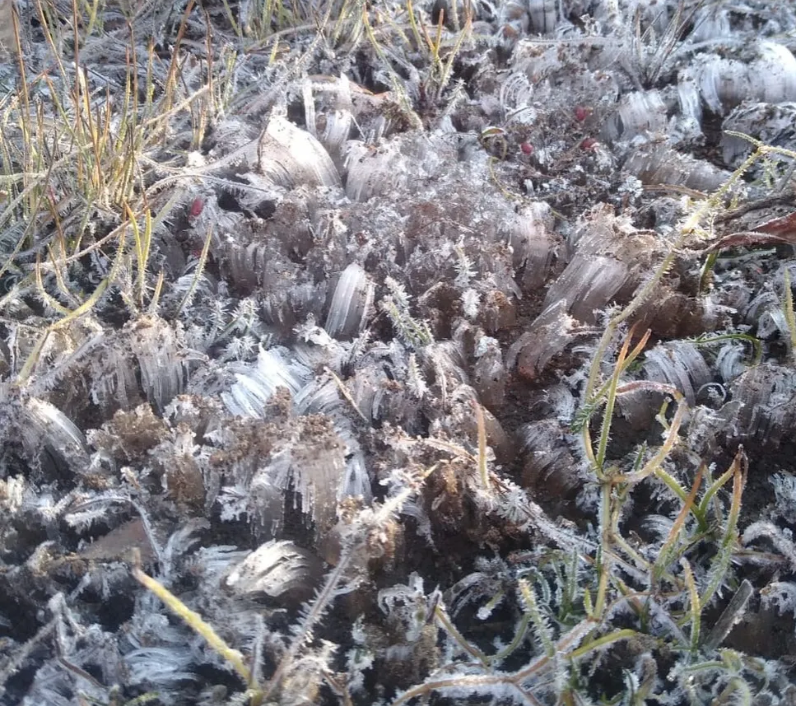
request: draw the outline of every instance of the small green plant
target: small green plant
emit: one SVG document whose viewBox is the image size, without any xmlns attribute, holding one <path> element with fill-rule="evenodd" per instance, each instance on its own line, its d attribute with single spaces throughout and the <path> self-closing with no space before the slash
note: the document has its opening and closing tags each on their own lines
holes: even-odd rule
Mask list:
<svg viewBox="0 0 796 706">
<path fill-rule="evenodd" d="M 414 318 L 410 311 L 410 296 L 401 284 L 391 278 L 387 278 L 384 282 L 390 293 L 381 300 L 380 307 L 390 319 L 398 335 L 408 344 L 417 350 L 433 342 L 433 334 L 427 322 Z"/>
</svg>

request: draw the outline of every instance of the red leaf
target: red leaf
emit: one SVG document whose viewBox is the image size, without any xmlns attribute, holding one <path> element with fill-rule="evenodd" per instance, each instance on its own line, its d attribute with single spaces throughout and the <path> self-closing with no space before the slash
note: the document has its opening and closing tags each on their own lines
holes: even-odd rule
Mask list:
<svg viewBox="0 0 796 706">
<path fill-rule="evenodd" d="M 796 236 L 796 211 L 785 216 L 769 220 L 757 226 L 755 230 L 761 232 L 788 237 L 791 243 Z"/>
</svg>

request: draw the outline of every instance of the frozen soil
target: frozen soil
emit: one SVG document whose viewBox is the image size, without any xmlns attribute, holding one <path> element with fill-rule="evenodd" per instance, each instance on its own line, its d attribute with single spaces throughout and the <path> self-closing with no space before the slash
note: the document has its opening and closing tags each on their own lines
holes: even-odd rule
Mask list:
<svg viewBox="0 0 796 706">
<path fill-rule="evenodd" d="M 307 4 L 217 3 L 125 14 L 110 3 L 102 27 L 53 4 L 51 16 L 19 4 L 29 108 L 14 58 L 0 68 L 3 120 L 0 306 L 0 700 L 3 704 L 480 703 L 796 703 L 796 544 L 794 253 L 796 214 L 792 161 L 796 154 L 796 12 L 789 2 L 533 0 L 475 4 L 436 2 Z M 80 151 L 60 120 L 78 120 L 68 99 L 77 83 L 110 135 L 139 134 L 122 117 L 137 110 L 122 98 L 132 73 L 141 79 L 137 106 L 149 131 L 129 154 L 135 183 L 111 194 L 81 192 Z M 201 615 L 233 652 L 211 648 L 186 609 Z M 182 619 L 144 582 L 152 575 L 182 602 Z M 79 36 L 81 73 L 74 72 L 74 37 Z M 146 253 L 136 238 L 152 226 Z M 256 9 L 274 13 L 258 29 Z M 30 208 L 30 192 L 52 206 Z M 19 117 L 39 113 L 36 131 Z"/>
</svg>

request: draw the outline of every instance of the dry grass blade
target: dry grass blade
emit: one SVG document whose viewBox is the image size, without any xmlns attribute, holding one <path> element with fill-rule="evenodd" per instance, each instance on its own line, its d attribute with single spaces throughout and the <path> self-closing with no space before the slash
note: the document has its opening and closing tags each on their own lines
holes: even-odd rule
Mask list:
<svg viewBox="0 0 796 706">
<path fill-rule="evenodd" d="M 702 605 L 693 572 L 687 559 L 683 556 L 680 561 L 684 574 L 689 596 L 690 638 L 690 650 L 695 656 L 698 652 L 700 640 Z"/>
<path fill-rule="evenodd" d="M 205 237 L 203 245 L 191 284 L 177 308 L 174 318 L 177 318 L 184 309 L 191 301 L 199 285 L 200 280 L 203 275 L 212 239 L 212 228 L 208 227 L 207 233 Z"/>
<path fill-rule="evenodd" d="M 784 313 L 787 324 L 789 336 L 789 345 L 791 357 L 796 359 L 796 316 L 794 313 L 793 295 L 791 285 L 790 273 L 787 265 L 784 270 Z"/>
<path fill-rule="evenodd" d="M 618 354 L 616 363 L 605 394 L 606 399 L 605 408 L 597 452 L 594 456 L 596 467 L 596 471 L 599 477 L 604 477 L 604 466 L 617 392 L 620 377 L 626 369 L 637 357 L 645 347 L 651 333 L 647 330 L 629 356 L 628 351 L 633 336 L 635 325 L 629 332 Z M 588 425 L 583 428 L 587 434 Z"/>
<path fill-rule="evenodd" d="M 244 661 L 243 656 L 239 651 L 231 648 L 222 640 L 211 626 L 205 622 L 199 614 L 189 609 L 182 601 L 156 580 L 146 574 L 140 567 L 140 554 L 132 570 L 133 577 L 166 604 L 171 610 L 196 632 L 204 638 L 211 647 L 223 658 L 228 661 L 247 686 L 251 686 L 252 673 Z"/>
<path fill-rule="evenodd" d="M 486 428 L 483 410 L 478 402 L 473 401 L 476 413 L 478 440 L 478 469 L 480 481 L 485 492 L 490 493 L 490 484 L 487 460 L 487 439 Z"/>
<path fill-rule="evenodd" d="M 698 490 L 701 484 L 703 468 L 701 465 L 697 472 L 691 491 L 677 516 L 669 534 L 666 540 L 660 550 L 653 569 L 653 579 L 656 584 L 659 581 L 668 564 L 672 562 L 672 552 L 681 536 L 687 516 L 693 510 Z"/>
</svg>

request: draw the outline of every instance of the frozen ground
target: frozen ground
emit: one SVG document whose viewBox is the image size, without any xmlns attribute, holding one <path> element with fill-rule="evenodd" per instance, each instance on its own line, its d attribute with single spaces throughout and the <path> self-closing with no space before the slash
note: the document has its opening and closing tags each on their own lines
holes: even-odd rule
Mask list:
<svg viewBox="0 0 796 706">
<path fill-rule="evenodd" d="M 0 73 L 0 680 L 1 703 L 14 704 L 581 704 L 795 704 L 796 526 L 796 323 L 792 294 L 796 209 L 792 164 L 796 154 L 796 9 L 791 1 L 537 0 L 510 2 L 208 2 L 203 4 L 19 2 L 19 60 L 16 31 Z"/>
</svg>

